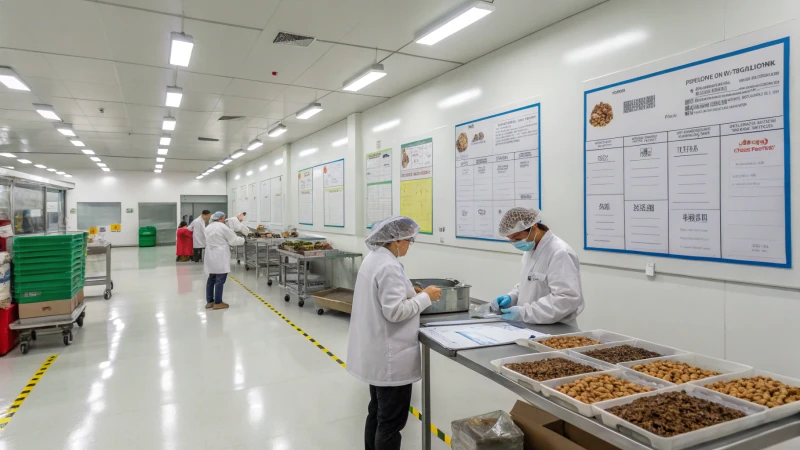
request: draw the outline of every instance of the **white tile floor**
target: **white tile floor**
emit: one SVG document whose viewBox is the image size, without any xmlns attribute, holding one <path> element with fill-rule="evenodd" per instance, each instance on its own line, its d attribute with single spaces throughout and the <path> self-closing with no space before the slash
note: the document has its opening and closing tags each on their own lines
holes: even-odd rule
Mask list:
<svg viewBox="0 0 800 450">
<path fill-rule="evenodd" d="M 114 298 L 103 301 L 101 288 L 87 288 L 87 314 L 84 327 L 75 332 L 74 344 L 65 348 L 57 336 L 42 336 L 33 350 L 25 357 L 16 350 L 0 360 L 0 410 L 5 410 L 48 356 L 57 353 L 58 358 L 0 435 L 0 450 L 41 449 L 197 449 L 350 450 L 362 448 L 362 430 L 369 390 L 231 279 L 225 286 L 225 301 L 231 304 L 230 310 L 212 311 L 203 309 L 205 280 L 200 263 L 175 264 L 172 248 L 114 249 Z M 451 420 L 499 409 L 509 410 L 517 398 L 508 391 L 455 364 L 433 354 L 433 421 L 449 434 Z M 319 317 L 312 308 L 284 302 L 282 290 L 238 266 L 231 273 L 338 356 L 344 360 L 349 316 L 332 312 Z M 403 449 L 420 449 L 420 422 L 411 415 L 404 433 Z M 420 407 L 419 391 L 415 389 L 412 405 Z M 434 449 L 441 450 L 448 447 L 434 438 Z"/>
</svg>

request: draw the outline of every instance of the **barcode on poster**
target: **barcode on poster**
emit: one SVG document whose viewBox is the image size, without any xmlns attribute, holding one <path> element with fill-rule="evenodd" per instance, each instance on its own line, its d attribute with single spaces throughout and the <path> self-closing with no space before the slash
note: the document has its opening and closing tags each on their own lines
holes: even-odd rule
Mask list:
<svg viewBox="0 0 800 450">
<path fill-rule="evenodd" d="M 623 107 L 623 113 L 629 113 L 647 109 L 655 108 L 655 95 L 649 96 L 627 101 L 624 102 Z"/>
</svg>

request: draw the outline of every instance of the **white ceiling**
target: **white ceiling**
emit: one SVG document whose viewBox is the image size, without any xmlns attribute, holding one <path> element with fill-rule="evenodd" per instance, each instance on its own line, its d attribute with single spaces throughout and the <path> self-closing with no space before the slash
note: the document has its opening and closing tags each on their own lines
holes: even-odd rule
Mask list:
<svg viewBox="0 0 800 450">
<path fill-rule="evenodd" d="M 171 113 L 178 121 L 163 171 L 200 172 L 241 147 L 283 118 L 290 130 L 276 140 L 261 136 L 266 145 L 229 165 L 233 167 L 371 107 L 517 39 L 604 1 L 600 0 L 494 0 L 495 12 L 462 32 L 430 48 L 412 42 L 417 33 L 462 4 L 464 0 L 103 0 L 4 0 L 0 2 L 0 65 L 10 66 L 33 88 L 31 92 L 12 91 L 0 84 L 0 152 L 8 152 L 66 172 L 97 167 L 33 109 L 33 103 L 51 103 L 64 122 L 72 123 L 78 135 L 113 170 L 153 170 L 163 116 Z M 182 30 L 194 37 L 195 47 L 189 67 L 176 70 L 168 64 L 170 32 Z M 376 61 L 384 63 L 389 76 L 355 94 L 340 91 L 343 82 Z M 309 48 L 303 48 L 271 43 L 279 30 L 318 38 Z M 166 87 L 176 82 L 185 91 L 180 109 L 163 107 Z M 325 110 L 308 121 L 297 121 L 292 114 L 317 99 Z M 0 156 L 0 165 L 13 165 L 17 170 L 40 171 Z M 240 115 L 246 118 L 225 122 L 217 120 L 223 115 Z M 198 142 L 198 137 L 219 138 L 219 142 Z"/>
</svg>

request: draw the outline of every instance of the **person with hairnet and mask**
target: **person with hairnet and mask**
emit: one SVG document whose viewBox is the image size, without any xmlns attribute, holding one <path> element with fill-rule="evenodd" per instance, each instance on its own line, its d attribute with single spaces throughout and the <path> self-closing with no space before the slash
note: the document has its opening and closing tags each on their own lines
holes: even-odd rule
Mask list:
<svg viewBox="0 0 800 450">
<path fill-rule="evenodd" d="M 230 247 L 244 245 L 244 238 L 236 235 L 225 223 L 225 212 L 215 212 L 211 217 L 211 222 L 204 230 L 206 242 L 206 247 L 203 259 L 205 272 L 209 274 L 206 287 L 206 309 L 218 310 L 229 308 L 228 304 L 222 301 L 224 284 L 230 271 Z"/>
<path fill-rule="evenodd" d="M 578 327 L 576 318 L 584 309 L 578 259 L 573 249 L 541 222 L 541 210 L 516 207 L 508 210 L 503 216 L 498 228 L 499 234 L 508 238 L 512 245 L 523 252 L 521 280 L 508 294 L 501 295 L 492 301 L 491 309 L 496 312 L 501 311 L 503 320 L 520 321 L 532 324 L 551 324 L 559 322 Z"/>
<path fill-rule="evenodd" d="M 376 224 L 365 241 L 371 251 L 364 259 L 358 272 L 354 293 L 348 340 L 347 371 L 356 378 L 369 384 L 370 398 L 365 428 L 365 450 L 399 450 L 401 446 L 401 432 L 407 421 L 412 392 L 412 383 L 421 380 L 421 355 L 417 336 L 420 323 L 420 313 L 434 302 L 440 299 L 441 289 L 431 286 L 423 290 L 414 289 L 398 258 L 405 256 L 420 230 L 418 224 L 408 217 L 394 216 Z"/>
</svg>

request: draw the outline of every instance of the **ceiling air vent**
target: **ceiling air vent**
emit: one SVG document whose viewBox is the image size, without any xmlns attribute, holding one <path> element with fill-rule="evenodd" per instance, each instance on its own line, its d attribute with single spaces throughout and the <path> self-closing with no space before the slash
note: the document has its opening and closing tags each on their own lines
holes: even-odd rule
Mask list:
<svg viewBox="0 0 800 450">
<path fill-rule="evenodd" d="M 315 38 L 310 36 L 306 36 L 294 34 L 283 32 L 279 32 L 274 39 L 273 43 L 278 44 L 290 45 L 304 47 L 308 47 L 314 42 Z"/>
<path fill-rule="evenodd" d="M 219 139 L 213 138 L 202 137 L 198 137 L 199 142 L 200 141 L 217 142 L 219 141 Z"/>
<path fill-rule="evenodd" d="M 244 116 L 223 116 L 219 117 L 218 121 L 225 121 L 234 120 L 246 117 Z"/>
</svg>

